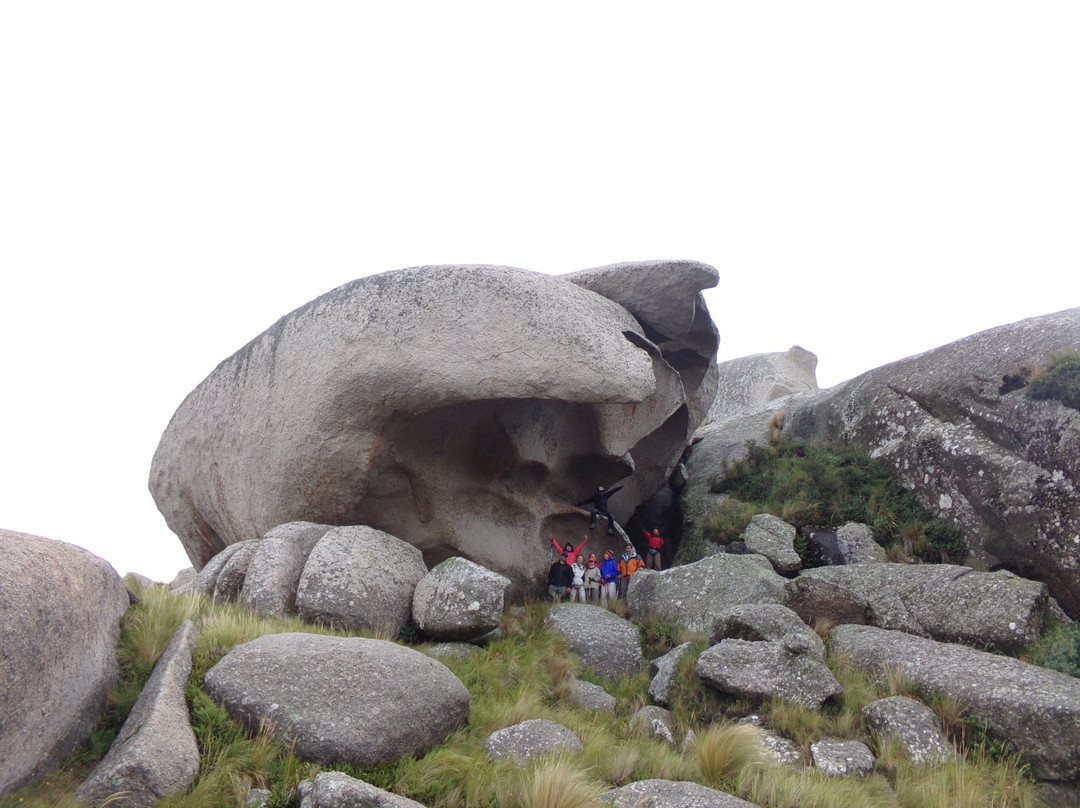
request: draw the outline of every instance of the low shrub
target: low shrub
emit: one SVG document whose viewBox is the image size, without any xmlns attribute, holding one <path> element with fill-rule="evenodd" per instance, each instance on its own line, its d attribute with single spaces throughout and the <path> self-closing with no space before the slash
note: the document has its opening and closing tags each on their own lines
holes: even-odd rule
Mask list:
<svg viewBox="0 0 1080 808">
<path fill-rule="evenodd" d="M 1055 357 L 1044 371 L 1033 378 L 1024 389 L 1028 397 L 1037 400 L 1055 400 L 1073 409 L 1080 410 L 1080 353 L 1069 353 Z"/>
<path fill-rule="evenodd" d="M 738 536 L 755 513 L 770 512 L 794 526 L 835 527 L 850 521 L 865 523 L 872 529 L 876 541 L 886 547 L 903 547 L 903 553 L 930 562 L 963 563 L 969 551 L 958 528 L 934 518 L 900 484 L 888 467 L 857 445 L 824 448 L 783 438 L 767 445 L 749 444 L 746 458 L 730 465 L 723 477 L 711 482 L 710 491 L 731 496 L 705 519 L 705 536 L 725 544 Z M 804 563 L 811 565 L 813 560 L 804 556 Z"/>
</svg>

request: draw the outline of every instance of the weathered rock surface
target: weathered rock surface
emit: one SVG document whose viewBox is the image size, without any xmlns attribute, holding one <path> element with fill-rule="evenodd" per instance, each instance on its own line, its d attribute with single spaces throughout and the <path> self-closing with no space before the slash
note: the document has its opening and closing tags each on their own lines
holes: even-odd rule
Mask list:
<svg viewBox="0 0 1080 808">
<path fill-rule="evenodd" d="M 867 525 L 854 522 L 849 522 L 836 529 L 836 533 L 838 548 L 842 556 L 844 564 L 874 563 L 887 562 L 887 557 L 885 548 L 878 544 L 874 539 L 872 530 Z"/>
<path fill-rule="evenodd" d="M 822 621 L 831 625 L 846 624 L 855 624 L 864 625 L 873 623 L 873 611 L 869 601 L 851 589 L 820 578 L 802 575 L 786 583 L 787 594 L 785 605 L 794 612 L 805 624 L 814 625 Z"/>
<path fill-rule="evenodd" d="M 716 618 L 710 632 L 710 642 L 716 644 L 725 639 L 739 639 L 751 641 L 782 641 L 790 635 L 804 638 L 813 653 L 822 660 L 825 656 L 824 641 L 791 610 L 778 604 L 744 604 L 727 609 Z"/>
<path fill-rule="evenodd" d="M 800 576 L 824 581 L 854 593 L 855 597 L 870 603 L 872 625 L 948 642 L 962 642 L 977 645 L 991 643 L 1000 650 L 1009 651 L 1020 649 L 1037 639 L 1042 629 L 1047 601 L 1046 586 L 1020 578 L 1004 570 L 993 573 L 979 573 L 967 567 L 948 565 L 918 565 L 875 563 L 805 570 Z"/>
<path fill-rule="evenodd" d="M 199 749 L 190 722 L 185 690 L 192 663 L 192 654 L 197 633 L 193 622 L 187 621 L 179 629 L 163 654 L 107 754 L 78 789 L 75 799 L 93 805 L 103 802 L 123 808 L 150 808 L 166 797 L 184 790 L 194 782 L 199 770 Z"/>
<path fill-rule="evenodd" d="M 198 568 L 231 543 L 259 538 L 276 525 L 298 520 L 329 524 L 368 524 L 419 546 L 430 565 L 458 554 L 519 581 L 529 581 L 551 531 L 568 540 L 577 536 L 585 518 L 565 503 L 577 501 L 599 483 L 625 485 L 610 504 L 620 521 L 664 483 L 715 395 L 717 335 L 699 290 L 716 284 L 716 270 L 694 262 L 647 262 L 586 271 L 569 278 L 493 266 L 422 267 L 369 276 L 337 288 L 291 313 L 224 362 L 184 400 L 162 437 L 152 465 L 150 486 L 159 508 Z M 620 303 L 589 290 L 586 285 L 618 298 Z M 657 300 L 655 282 L 668 291 Z"/>
<path fill-rule="evenodd" d="M 283 616 L 295 612 L 296 593 L 304 566 L 311 551 L 331 526 L 307 522 L 291 522 L 272 528 L 259 542 L 254 555 L 248 565 L 240 599 L 242 603 L 258 613 L 274 616 Z"/>
<path fill-rule="evenodd" d="M 649 688 L 649 695 L 653 702 L 663 707 L 670 707 L 671 695 L 678 676 L 680 660 L 692 647 L 692 643 L 686 642 L 676 647 L 664 655 L 650 662 L 650 671 L 653 675 Z"/>
<path fill-rule="evenodd" d="M 818 390 L 816 375 L 817 356 L 797 345 L 785 352 L 755 354 L 718 363 L 718 380 L 716 397 L 706 417 L 706 423 L 727 421 L 743 413 L 756 411 L 768 403 L 793 394 Z"/>
<path fill-rule="evenodd" d="M 422 650 L 429 655 L 439 659 L 447 658 L 458 659 L 465 659 L 479 652 L 480 648 L 478 646 L 467 643 L 459 642 L 446 642 L 433 644 Z"/>
<path fill-rule="evenodd" d="M 602 676 L 616 678 L 636 672 L 644 665 L 637 626 L 601 607 L 577 603 L 555 605 L 548 613 L 545 622 L 549 628 L 566 639 L 572 652 L 580 658 L 585 667 Z"/>
<path fill-rule="evenodd" d="M 341 772 L 321 772 L 314 779 L 301 782 L 298 787 L 298 792 L 301 798 L 300 808 L 426 808 L 421 803 L 381 789 Z"/>
<path fill-rule="evenodd" d="M 748 802 L 724 792 L 686 781 L 674 781 L 654 779 L 633 782 L 605 793 L 604 799 L 618 808 L 758 808 L 756 804 Z"/>
<path fill-rule="evenodd" d="M 990 567 L 1001 563 L 1023 576 L 1045 582 L 1069 615 L 1080 617 L 1080 493 L 1080 413 L 1055 401 L 1034 401 L 1023 393 L 1024 377 L 1047 365 L 1053 355 L 1076 350 L 1080 343 L 1080 307 L 985 331 L 930 351 L 884 366 L 787 408 L 785 431 L 798 438 L 861 443 L 894 469 L 900 480 L 934 515 L 960 525 L 976 558 Z"/>
<path fill-rule="evenodd" d="M 264 719 L 272 723 L 275 736 L 288 742 L 295 739 L 297 756 L 314 762 L 372 766 L 403 756 L 422 754 L 469 721 L 470 697 L 465 687 L 443 664 L 421 653 L 387 641 L 302 634 L 267 635 L 231 649 L 205 676 L 206 692 L 254 733 Z"/>
<path fill-rule="evenodd" d="M 246 547 L 251 546 L 249 542 L 243 545 L 232 545 L 216 555 L 199 571 L 194 588 L 199 594 L 210 596 L 214 595 L 218 577 L 234 554 Z"/>
<path fill-rule="evenodd" d="M 1080 779 L 1080 680 L 1010 658 L 975 650 L 962 645 L 948 644 L 869 626 L 844 625 L 830 631 L 830 650 L 847 656 L 861 669 L 883 676 L 897 669 L 908 679 L 932 693 L 948 696 L 967 708 L 973 718 L 985 724 L 991 733 L 1012 743 L 1031 760 L 1033 774 L 1040 779 L 1068 781 Z"/>
<path fill-rule="evenodd" d="M 107 691 L 115 685 L 119 671 L 115 655 L 120 619 L 129 606 L 128 591 L 109 563 L 74 545 L 0 529 L 0 700 L 0 795 L 19 788 L 62 759 L 89 735 L 104 708 Z"/>
<path fill-rule="evenodd" d="M 572 684 L 571 699 L 574 704 L 582 708 L 598 712 L 604 712 L 614 714 L 616 707 L 616 699 L 601 686 L 585 681 L 575 679 Z"/>
<path fill-rule="evenodd" d="M 811 754 L 814 766 L 828 776 L 839 777 L 856 775 L 865 776 L 873 770 L 875 759 L 870 749 L 864 744 L 858 741 L 831 739 L 827 738 L 811 745 Z"/>
<path fill-rule="evenodd" d="M 484 568 L 464 558 L 452 557 L 440 563 L 426 574 L 417 584 L 413 595 L 412 616 L 418 630 L 424 635 L 441 640 L 469 640 L 483 635 L 498 627 L 503 613 L 505 591 L 512 584 L 508 578 Z"/>
<path fill-rule="evenodd" d="M 724 693 L 759 701 L 777 696 L 811 709 L 819 708 L 827 699 L 841 694 L 842 690 L 823 661 L 816 655 L 806 640 L 792 635 L 781 642 L 755 642 L 733 639 L 724 640 L 702 653 L 696 664 L 697 675 L 709 685 Z"/>
<path fill-rule="evenodd" d="M 862 711 L 871 729 L 879 739 L 897 738 L 915 763 L 934 763 L 945 762 L 955 756 L 955 751 L 945 737 L 940 719 L 929 707 L 907 697 L 895 696 L 878 700 L 866 706 Z"/>
<path fill-rule="evenodd" d="M 485 748 L 488 755 L 493 760 L 509 758 L 519 763 L 524 763 L 533 758 L 554 752 L 565 751 L 581 751 L 582 747 L 581 741 L 571 730 L 557 723 L 544 719 L 530 719 L 516 725 L 497 730 L 490 735 L 485 743 Z"/>
<path fill-rule="evenodd" d="M 310 552 L 298 585 L 296 595 L 297 613 L 306 620 L 328 622 L 351 630 L 366 629 L 391 637 L 396 636 L 409 620 L 415 588 L 428 571 L 417 548 L 393 536 L 365 525 L 329 529 Z"/>
<path fill-rule="evenodd" d="M 235 545 L 236 549 L 230 556 L 219 572 L 214 583 L 213 596 L 220 600 L 235 600 L 239 598 L 245 581 L 248 567 L 260 543 L 258 540 L 241 542 Z"/>
<path fill-rule="evenodd" d="M 794 545 L 796 532 L 793 526 L 770 514 L 756 514 L 740 536 L 749 552 L 758 554 L 767 558 L 778 573 L 787 575 L 795 572 L 801 567 L 801 560 L 795 550 Z"/>
<path fill-rule="evenodd" d="M 198 574 L 192 566 L 179 571 L 173 580 L 169 585 L 170 590 L 175 594 L 184 594 L 194 592 Z"/>
<path fill-rule="evenodd" d="M 626 602 L 632 620 L 639 621 L 652 613 L 694 630 L 708 632 L 718 615 L 732 606 L 749 603 L 781 603 L 786 599 L 785 579 L 776 574 L 766 558 L 755 555 L 718 554 L 684 566 L 670 568 L 661 572 L 643 571 L 632 576 Z"/>
</svg>

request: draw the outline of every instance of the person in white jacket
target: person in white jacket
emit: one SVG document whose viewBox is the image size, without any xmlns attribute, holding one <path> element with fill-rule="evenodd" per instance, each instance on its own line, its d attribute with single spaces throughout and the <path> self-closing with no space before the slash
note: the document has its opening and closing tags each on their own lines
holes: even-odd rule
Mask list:
<svg viewBox="0 0 1080 808">
<path fill-rule="evenodd" d="M 579 601 L 585 603 L 585 598 L 584 579 L 585 569 L 579 553 L 572 566 L 573 570 L 573 582 L 571 586 L 570 602 Z"/>
</svg>

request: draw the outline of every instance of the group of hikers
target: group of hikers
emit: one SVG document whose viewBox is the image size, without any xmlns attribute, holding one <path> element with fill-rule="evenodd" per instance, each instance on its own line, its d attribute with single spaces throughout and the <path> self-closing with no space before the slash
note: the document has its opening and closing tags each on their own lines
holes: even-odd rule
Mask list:
<svg viewBox="0 0 1080 808">
<path fill-rule="evenodd" d="M 594 552 L 582 561 L 582 551 L 588 539 L 588 533 L 576 548 L 569 542 L 562 547 L 553 535 L 548 537 L 559 556 L 550 567 L 548 575 L 548 593 L 553 600 L 560 601 L 564 598 L 574 601 L 598 603 L 602 605 L 616 598 L 625 598 L 631 576 L 643 568 L 661 570 L 660 548 L 665 544 L 655 527 L 652 533 L 642 530 L 649 546 L 645 560 L 638 556 L 632 543 L 627 541 L 623 554 L 617 561 L 612 550 L 605 550 L 603 562 L 598 562 Z M 607 535 L 614 536 L 616 523 L 608 509 L 608 499 L 623 488 L 619 485 L 609 490 L 600 485 L 592 496 L 575 504 L 576 507 L 591 506 L 589 530 L 595 530 L 599 516 L 607 520 Z"/>
<path fill-rule="evenodd" d="M 664 541 L 655 529 L 653 533 L 642 531 L 648 542 L 649 549 L 644 560 L 637 554 L 632 543 L 627 543 L 620 558 L 616 560 L 611 549 L 604 550 L 603 562 L 598 562 L 595 553 L 590 553 L 586 560 L 582 560 L 582 551 L 587 541 L 588 535 L 576 548 L 569 542 L 562 548 L 553 536 L 548 537 L 560 557 L 550 566 L 547 580 L 549 596 L 557 602 L 567 598 L 572 602 L 577 601 L 604 604 L 616 598 L 625 598 L 631 577 L 642 568 L 661 570 L 660 551 Z"/>
</svg>

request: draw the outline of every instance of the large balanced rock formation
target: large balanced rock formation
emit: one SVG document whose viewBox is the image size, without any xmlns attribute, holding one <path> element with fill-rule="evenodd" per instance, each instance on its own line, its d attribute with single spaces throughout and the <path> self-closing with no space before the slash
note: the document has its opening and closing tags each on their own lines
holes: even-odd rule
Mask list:
<svg viewBox="0 0 1080 808">
<path fill-rule="evenodd" d="M 1020 389 L 1027 378 L 1046 366 L 1054 356 L 1080 347 L 1080 307 L 985 331 L 923 354 L 881 367 L 813 398 L 796 402 L 788 410 L 784 429 L 799 438 L 860 443 L 895 469 L 898 478 L 934 515 L 960 525 L 975 557 L 990 566 L 1001 564 L 1024 577 L 1046 582 L 1051 593 L 1072 616 L 1080 617 L 1080 419 L 1080 413 L 1059 402 L 1032 400 Z"/>
<path fill-rule="evenodd" d="M 120 619 L 130 604 L 127 590 L 109 563 L 76 546 L 0 529 L 0 681 L 0 795 L 16 789 L 62 759 L 89 735 L 103 712 L 107 691 L 114 686 L 120 673 L 115 653 Z"/>
<path fill-rule="evenodd" d="M 663 485 L 714 397 L 717 335 L 699 290 L 716 285 L 716 270 L 694 262 L 653 262 L 600 268 L 560 277 L 495 266 L 422 267 L 365 277 L 325 294 L 285 317 L 222 364 L 184 400 L 165 432 L 152 463 L 150 487 L 158 506 L 197 568 L 235 542 L 259 538 L 279 524 L 300 520 L 329 524 L 365 524 L 401 537 L 421 549 L 429 566 L 457 554 L 519 580 L 529 579 L 546 557 L 548 531 L 566 540 L 579 538 L 583 515 L 566 503 L 580 500 L 600 484 L 625 486 L 610 502 L 619 520 Z"/>
</svg>

